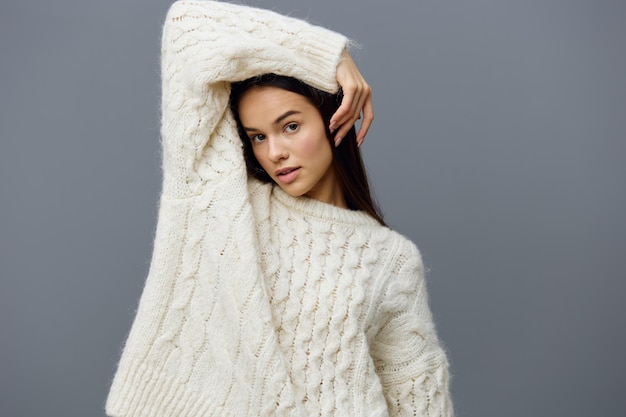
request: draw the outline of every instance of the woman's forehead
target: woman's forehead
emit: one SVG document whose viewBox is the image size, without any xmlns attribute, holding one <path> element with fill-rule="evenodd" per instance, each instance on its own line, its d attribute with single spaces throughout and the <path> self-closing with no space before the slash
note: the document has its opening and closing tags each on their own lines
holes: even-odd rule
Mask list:
<svg viewBox="0 0 626 417">
<path fill-rule="evenodd" d="M 307 98 L 299 94 L 273 86 L 264 86 L 260 87 L 254 87 L 245 92 L 239 101 L 238 109 L 240 118 L 246 125 L 250 122 L 265 123 L 273 123 L 281 115 L 288 111 L 306 114 L 310 111 L 317 111 Z"/>
</svg>

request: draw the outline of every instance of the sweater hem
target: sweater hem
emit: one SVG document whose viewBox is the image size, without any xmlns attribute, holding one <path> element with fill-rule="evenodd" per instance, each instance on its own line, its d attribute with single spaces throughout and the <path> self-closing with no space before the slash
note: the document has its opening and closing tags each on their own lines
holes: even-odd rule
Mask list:
<svg viewBox="0 0 626 417">
<path fill-rule="evenodd" d="M 106 414 L 112 417 L 217 417 L 235 417 L 235 415 L 225 410 L 222 406 L 207 400 L 207 392 L 200 393 L 188 388 L 186 384 L 162 372 L 158 372 L 147 363 L 132 361 L 123 369 L 119 369 L 112 386 L 106 405 Z"/>
</svg>

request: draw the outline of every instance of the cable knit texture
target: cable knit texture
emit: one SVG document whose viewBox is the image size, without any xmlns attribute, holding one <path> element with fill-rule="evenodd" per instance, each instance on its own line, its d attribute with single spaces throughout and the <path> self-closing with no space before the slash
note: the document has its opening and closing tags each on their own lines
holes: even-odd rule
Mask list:
<svg viewBox="0 0 626 417">
<path fill-rule="evenodd" d="M 230 84 L 265 72 L 293 76 L 325 91 L 336 92 L 335 69 L 348 40 L 334 32 L 265 10 L 224 3 L 204 1 L 179 1 L 170 8 L 164 25 L 162 49 L 162 95 L 163 190 L 150 273 L 106 403 L 109 416 L 137 417 L 352 416 L 452 416 L 448 389 L 448 366 L 434 329 L 429 309 L 420 254 L 411 242 L 364 214 L 309 199 L 289 196 L 278 187 L 248 179 L 236 126 L 228 107 Z"/>
</svg>

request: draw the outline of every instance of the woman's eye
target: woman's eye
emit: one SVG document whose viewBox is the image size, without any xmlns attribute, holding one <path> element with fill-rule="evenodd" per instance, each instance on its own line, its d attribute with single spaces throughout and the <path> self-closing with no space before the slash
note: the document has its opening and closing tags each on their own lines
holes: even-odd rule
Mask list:
<svg viewBox="0 0 626 417">
<path fill-rule="evenodd" d="M 298 128 L 298 124 L 296 123 L 290 123 L 285 127 L 285 131 L 289 133 L 295 132 Z"/>
<path fill-rule="evenodd" d="M 264 140 L 265 138 L 265 136 L 261 134 L 257 134 L 250 137 L 251 142 L 254 143 L 258 143 Z"/>
</svg>

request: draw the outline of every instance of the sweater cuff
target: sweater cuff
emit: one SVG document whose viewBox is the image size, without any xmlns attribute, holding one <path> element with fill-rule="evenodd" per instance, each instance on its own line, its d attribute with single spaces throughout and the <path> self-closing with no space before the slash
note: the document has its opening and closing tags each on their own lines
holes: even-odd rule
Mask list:
<svg viewBox="0 0 626 417">
<path fill-rule="evenodd" d="M 305 51 L 309 58 L 308 61 L 314 63 L 314 65 L 308 66 L 302 68 L 302 74 L 295 78 L 300 78 L 306 83 L 321 90 L 332 93 L 336 93 L 339 87 L 335 78 L 338 64 L 340 63 L 342 50 L 347 49 L 348 43 L 347 38 L 340 34 L 324 28 L 311 26 L 296 35 L 300 38 L 303 37 L 308 39 Z M 334 57 L 334 59 L 329 59 L 329 57 Z"/>
</svg>

